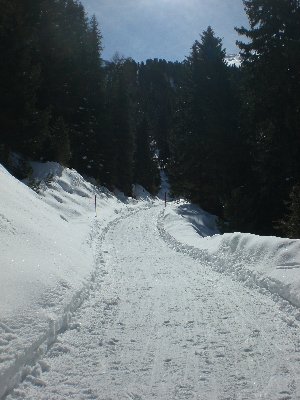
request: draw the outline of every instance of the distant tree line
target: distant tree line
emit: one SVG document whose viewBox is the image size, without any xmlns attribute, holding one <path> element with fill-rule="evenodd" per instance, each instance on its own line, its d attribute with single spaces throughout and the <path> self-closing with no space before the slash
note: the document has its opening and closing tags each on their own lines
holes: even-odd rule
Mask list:
<svg viewBox="0 0 300 400">
<path fill-rule="evenodd" d="M 31 159 L 56 161 L 91 176 L 110 188 L 118 188 L 130 195 L 133 182 L 141 184 L 154 194 L 159 186 L 159 167 L 167 170 L 174 195 L 183 196 L 220 217 L 222 229 L 244 231 L 262 234 L 276 234 L 300 238 L 300 5 L 298 0 L 245 0 L 244 5 L 250 24 L 249 28 L 235 28 L 248 40 L 238 42 L 242 63 L 241 67 L 228 66 L 222 41 L 209 26 L 193 45 L 189 56 L 182 62 L 170 62 L 156 59 L 138 63 L 129 58 L 115 57 L 110 61 L 102 61 L 102 37 L 95 17 L 88 19 L 81 2 L 73 0 L 0 0 L 0 160 L 9 167 L 11 151 L 18 152 Z"/>
</svg>

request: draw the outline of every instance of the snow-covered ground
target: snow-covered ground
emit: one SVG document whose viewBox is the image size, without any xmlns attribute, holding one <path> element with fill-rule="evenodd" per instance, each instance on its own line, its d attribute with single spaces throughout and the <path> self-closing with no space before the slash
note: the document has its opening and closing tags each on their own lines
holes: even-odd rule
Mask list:
<svg viewBox="0 0 300 400">
<path fill-rule="evenodd" d="M 230 275 L 234 278 L 245 282 L 249 286 L 258 286 L 286 300 L 293 305 L 300 308 L 300 240 L 296 240 L 274 237 L 263 237 L 251 234 L 237 233 L 220 235 L 215 228 L 215 218 L 196 207 L 182 202 L 182 204 L 171 204 L 164 214 L 162 228 L 169 238 L 180 246 L 180 251 L 187 253 L 200 260 L 204 260 L 216 271 Z M 300 314 L 297 310 L 298 319 L 300 320 Z"/>
<path fill-rule="evenodd" d="M 82 178 L 76 171 L 65 169 L 54 163 L 34 164 L 34 176 L 41 184 L 29 183 L 39 189 L 39 195 L 19 182 L 0 166 L 0 176 L 0 398 L 13 399 L 197 399 L 300 399 L 300 348 L 299 325 L 300 241 L 236 233 L 219 236 L 214 217 L 183 201 L 169 203 L 165 210 L 163 200 L 154 200 L 140 187 L 136 187 L 135 194 L 140 200 L 127 199 L 119 193 L 118 198 L 103 188 L 97 188 Z M 94 195 L 97 194 L 97 218 L 94 209 Z M 168 188 L 164 179 L 161 197 Z"/>
<path fill-rule="evenodd" d="M 33 173 L 29 183 L 39 194 L 17 180 L 0 165 L 0 250 L 0 398 L 12 387 L 27 374 L 27 364 L 40 357 L 55 340 L 57 333 L 68 326 L 70 315 L 88 295 L 98 268 L 97 260 L 98 253 L 95 247 L 96 240 L 111 221 L 137 207 L 137 201 L 128 199 L 122 201 L 104 188 L 98 188 L 86 181 L 75 170 L 65 169 L 55 163 L 38 164 L 33 162 Z M 97 197 L 97 218 L 95 218 L 95 193 Z"/>
</svg>

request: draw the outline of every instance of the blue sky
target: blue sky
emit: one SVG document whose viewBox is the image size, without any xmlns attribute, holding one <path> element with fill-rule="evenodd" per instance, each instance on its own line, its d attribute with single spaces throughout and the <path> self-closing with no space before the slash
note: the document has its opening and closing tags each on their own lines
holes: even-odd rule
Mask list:
<svg viewBox="0 0 300 400">
<path fill-rule="evenodd" d="M 181 61 L 187 56 L 194 41 L 199 38 L 201 32 L 211 25 L 219 37 L 223 38 L 223 44 L 229 54 L 238 52 L 235 43 L 238 37 L 234 30 L 234 26 L 247 25 L 247 19 L 243 7 L 242 0 L 81 0 L 81 1 L 89 15 L 96 14 L 102 32 L 104 49 L 103 58 L 109 60 L 116 52 L 127 57 L 131 57 L 137 61 L 141 61 L 150 58 L 162 58 Z"/>
</svg>

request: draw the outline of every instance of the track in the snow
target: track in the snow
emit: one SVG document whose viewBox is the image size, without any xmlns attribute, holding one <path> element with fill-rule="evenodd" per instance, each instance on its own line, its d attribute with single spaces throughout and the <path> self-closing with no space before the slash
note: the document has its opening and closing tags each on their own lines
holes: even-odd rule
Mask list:
<svg viewBox="0 0 300 400">
<path fill-rule="evenodd" d="M 159 234 L 156 223 L 161 208 L 154 207 L 137 213 L 120 221 L 109 230 L 98 251 L 102 265 L 91 296 L 73 316 L 71 328 L 59 336 L 58 340 L 32 374 L 10 395 L 8 399 L 110 399 L 114 400 L 187 399 L 300 399 L 300 360 L 298 330 L 285 323 L 276 303 L 271 298 L 213 271 L 209 267 L 194 259 L 171 249 Z"/>
</svg>

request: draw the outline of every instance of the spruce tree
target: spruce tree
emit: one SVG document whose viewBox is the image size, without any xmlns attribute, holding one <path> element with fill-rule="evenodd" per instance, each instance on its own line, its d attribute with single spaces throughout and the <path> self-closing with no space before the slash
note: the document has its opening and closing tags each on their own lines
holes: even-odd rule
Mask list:
<svg viewBox="0 0 300 400">
<path fill-rule="evenodd" d="M 132 88 L 135 84 L 136 80 L 136 64 L 131 60 L 115 57 L 114 61 L 107 66 L 106 73 L 106 86 L 105 90 L 107 127 L 104 136 L 104 147 L 105 151 L 104 170 L 106 174 L 105 182 L 111 187 L 115 187 L 121 190 L 127 195 L 131 195 L 133 179 L 133 163 L 135 136 L 135 126 L 133 118 L 134 114 L 132 110 L 131 96 Z"/>
<path fill-rule="evenodd" d="M 159 173 L 157 164 L 154 159 L 155 153 L 155 149 L 151 145 L 151 141 L 149 124 L 144 114 L 141 120 L 138 124 L 136 134 L 135 158 L 134 169 L 134 182 L 141 185 L 148 191 L 153 194 L 157 191 L 160 180 L 159 177 Z"/>
<path fill-rule="evenodd" d="M 6 160 L 11 150 L 22 152 L 26 156 L 38 158 L 42 156 L 41 148 L 48 134 L 49 116 L 47 110 L 40 110 L 37 104 L 37 100 L 41 79 L 41 70 L 36 58 L 38 47 L 38 31 L 41 1 L 26 0 L 22 2 L 15 0 L 7 1 L 1 0 L 0 27 L 0 50 L 2 55 L 0 65 L 0 88 L 1 92 L 0 107 L 0 117 L 2 153 Z"/>
<path fill-rule="evenodd" d="M 231 173 L 235 167 L 232 163 L 232 157 L 233 143 L 237 140 L 236 129 L 235 112 L 233 108 L 232 93 L 228 68 L 225 62 L 225 51 L 222 47 L 222 40 L 216 37 L 212 28 L 208 27 L 203 33 L 200 41 L 196 40 L 192 47 L 191 53 L 185 64 L 186 72 L 185 81 L 179 94 L 178 108 L 175 117 L 176 121 L 173 136 L 175 144 L 173 148 L 173 156 L 171 172 L 174 191 L 184 195 L 191 200 L 200 204 L 206 209 L 220 215 L 223 209 L 223 198 L 232 186 L 231 179 Z"/>
<path fill-rule="evenodd" d="M 256 206 L 260 211 L 260 217 L 255 228 L 255 232 L 266 234 L 273 233 L 274 224 L 285 214 L 285 203 L 292 186 L 299 181 L 300 167 L 300 112 L 300 6 L 297 0 L 248 0 L 244 2 L 251 29 L 237 28 L 238 33 L 247 37 L 247 43 L 239 42 L 245 74 L 245 107 L 248 112 L 248 130 L 245 126 L 252 147 L 251 151 L 254 156 L 253 163 L 253 171 L 257 179 L 252 189 L 257 202 Z"/>
</svg>

